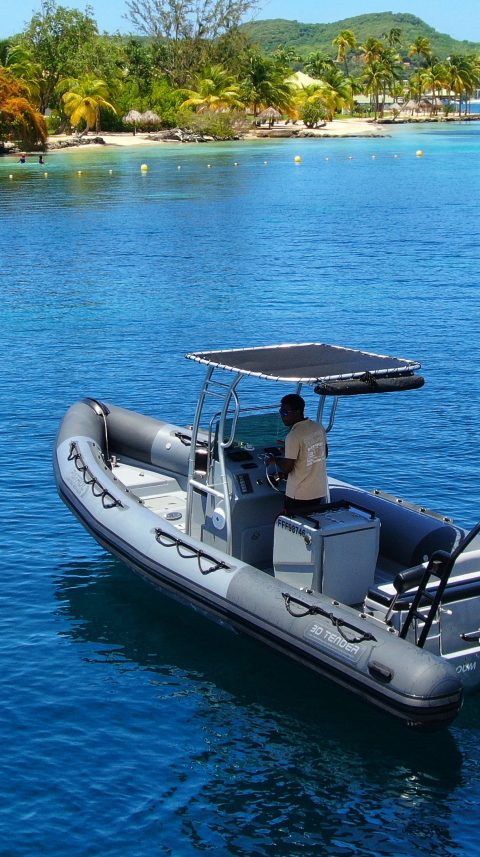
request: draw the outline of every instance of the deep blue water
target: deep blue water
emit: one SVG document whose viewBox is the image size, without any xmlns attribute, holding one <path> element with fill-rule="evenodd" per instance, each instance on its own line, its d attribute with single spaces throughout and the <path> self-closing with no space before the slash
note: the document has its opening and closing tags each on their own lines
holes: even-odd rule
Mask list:
<svg viewBox="0 0 480 857">
<path fill-rule="evenodd" d="M 454 857 L 478 853 L 480 784 L 480 697 L 471 697 L 449 732 L 421 739 L 252 641 L 239 637 L 156 594 L 97 546 L 57 499 L 51 472 L 52 447 L 58 423 L 70 403 L 87 394 L 180 423 L 189 422 L 203 372 L 182 357 L 188 350 L 290 341 L 324 341 L 420 359 L 427 382 L 423 391 L 342 403 L 330 441 L 329 471 L 428 505 L 469 526 L 480 517 L 478 446 L 480 349 L 478 327 L 480 123 L 441 127 L 399 127 L 390 138 L 368 140 L 270 141 L 207 146 L 80 150 L 48 155 L 46 167 L 0 159 L 0 273 L 2 312 L 0 408 L 2 444 L 0 561 L 2 566 L 0 760 L 0 854 L 23 857 L 134 857 L 211 853 L 221 855 L 381 855 Z"/>
</svg>

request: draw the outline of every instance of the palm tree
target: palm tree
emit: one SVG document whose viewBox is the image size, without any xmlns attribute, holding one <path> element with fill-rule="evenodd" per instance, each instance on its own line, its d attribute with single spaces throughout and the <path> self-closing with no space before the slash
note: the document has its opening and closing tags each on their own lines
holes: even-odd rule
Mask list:
<svg viewBox="0 0 480 857">
<path fill-rule="evenodd" d="M 397 48 L 401 47 L 402 41 L 402 32 L 401 28 L 397 27 L 393 27 L 386 33 L 382 33 L 382 38 L 386 40 L 390 48 Z"/>
<path fill-rule="evenodd" d="M 403 98 L 405 94 L 405 88 L 403 82 L 400 80 L 396 80 L 390 84 L 389 88 L 389 92 L 393 100 L 394 104 L 398 107 L 397 103 L 398 99 Z"/>
<path fill-rule="evenodd" d="M 251 54 L 244 68 L 240 83 L 240 96 L 243 102 L 251 106 L 255 117 L 259 110 L 270 106 L 287 113 L 291 111 L 294 105 L 293 90 L 286 80 L 286 70 L 278 66 L 275 61 L 257 54 Z"/>
<path fill-rule="evenodd" d="M 23 81 L 15 78 L 11 71 L 0 66 L 0 139 L 19 141 L 26 148 L 32 147 L 38 143 L 45 145 L 47 138 L 47 128 L 44 118 L 30 101 L 28 89 Z"/>
<path fill-rule="evenodd" d="M 368 37 L 363 45 L 359 46 L 363 55 L 363 59 L 366 64 L 379 60 L 383 55 L 385 48 L 384 44 L 380 40 L 375 37 Z"/>
<path fill-rule="evenodd" d="M 401 57 L 395 50 L 390 47 L 386 47 L 382 55 L 381 60 L 385 70 L 384 86 L 383 91 L 383 104 L 385 103 L 387 91 L 389 93 L 396 83 L 401 82 L 403 71 L 403 67 L 401 63 Z"/>
<path fill-rule="evenodd" d="M 437 96 L 443 88 L 448 87 L 448 73 L 445 64 L 437 63 L 419 71 L 418 75 L 421 82 L 421 86 L 426 93 L 432 92 L 432 112 L 436 114 L 438 109 L 437 104 Z"/>
<path fill-rule="evenodd" d="M 368 63 L 363 74 L 363 79 L 365 84 L 366 92 L 370 94 L 374 109 L 374 117 L 376 120 L 380 109 L 380 92 L 385 93 L 387 87 L 389 83 L 393 82 L 393 77 L 391 69 L 382 60 L 376 59 Z"/>
<path fill-rule="evenodd" d="M 337 63 L 343 62 L 345 66 L 345 71 L 348 76 L 349 71 L 347 58 L 349 50 L 355 50 L 357 46 L 357 40 L 355 35 L 352 30 L 346 29 L 348 30 L 343 30 L 333 39 L 332 44 L 338 48 L 337 57 Z"/>
<path fill-rule="evenodd" d="M 408 81 L 407 89 L 408 97 L 413 100 L 417 100 L 417 111 L 419 108 L 418 106 L 421 100 L 423 92 L 423 79 L 422 70 L 418 70 L 411 75 Z"/>
<path fill-rule="evenodd" d="M 353 90 L 355 86 L 353 80 L 350 76 L 346 76 L 338 67 L 333 67 L 325 72 L 323 78 L 323 82 L 329 86 L 337 95 L 337 112 L 347 104 L 351 110 L 353 103 Z"/>
<path fill-rule="evenodd" d="M 325 111 L 325 114 L 327 121 L 332 121 L 336 114 L 340 112 L 345 102 L 339 95 L 337 91 L 327 84 L 324 84 L 318 93 L 309 100 L 314 101 L 318 101 Z"/>
<path fill-rule="evenodd" d="M 65 112 L 73 126 L 77 127 L 83 119 L 86 124 L 85 134 L 95 126 L 96 132 L 100 131 L 100 108 L 108 109 L 116 113 L 115 107 L 110 102 L 106 100 L 109 95 L 108 86 L 105 81 L 89 76 L 79 80 L 70 78 L 59 82 L 56 90 L 61 93 Z"/>
<path fill-rule="evenodd" d="M 294 63 L 300 63 L 302 60 L 295 48 L 283 45 L 280 45 L 273 51 L 272 56 L 279 67 L 284 67 L 288 74 L 292 74 L 292 67 Z"/>
<path fill-rule="evenodd" d="M 365 70 L 363 76 L 367 91 L 371 95 L 376 117 L 380 108 L 380 92 L 383 92 L 383 102 L 384 104 L 387 91 L 397 81 L 401 79 L 402 69 L 400 56 L 393 48 L 374 37 L 369 37 L 361 47 L 365 64 Z"/>
<path fill-rule="evenodd" d="M 31 51 L 26 47 L 22 45 L 14 45 L 8 49 L 6 57 L 5 66 L 14 76 L 18 80 L 22 81 L 25 85 L 29 92 L 30 100 L 38 106 L 40 102 L 40 95 L 42 76 L 41 66 L 32 59 Z"/>
<path fill-rule="evenodd" d="M 468 98 L 470 98 L 475 90 L 480 84 L 480 75 L 478 59 L 475 57 L 460 55 L 455 55 L 447 58 L 446 65 L 447 79 L 449 88 L 453 93 L 459 104 L 459 114 L 461 111 L 461 104 L 464 96 L 465 100 L 465 114 L 467 111 Z"/>
<path fill-rule="evenodd" d="M 226 69 L 220 63 L 205 67 L 202 75 L 197 78 L 195 84 L 197 89 L 191 90 L 178 90 L 189 97 L 180 105 L 185 108 L 192 106 L 199 112 L 209 110 L 214 112 L 230 108 L 243 106 L 239 96 L 239 87 L 233 83 L 233 79 Z"/>
<path fill-rule="evenodd" d="M 323 79 L 323 76 L 327 70 L 334 68 L 334 63 L 331 57 L 327 54 L 320 51 L 309 53 L 306 58 L 304 64 L 305 71 L 314 78 Z"/>
<path fill-rule="evenodd" d="M 363 94 L 364 89 L 362 80 L 359 76 L 349 75 L 344 78 L 349 89 L 349 106 L 352 113 L 355 106 L 355 96 Z"/>
<path fill-rule="evenodd" d="M 413 57 L 417 55 L 421 58 L 423 57 L 426 62 L 432 55 L 432 49 L 430 41 L 428 38 L 419 36 L 415 40 L 410 46 L 408 52 L 408 57 Z"/>
<path fill-rule="evenodd" d="M 339 113 L 344 105 L 349 103 L 351 96 L 351 92 L 344 77 L 345 86 L 341 91 L 335 88 L 330 84 L 324 81 L 303 88 L 297 95 L 297 100 L 300 105 L 305 104 L 319 104 L 323 109 L 327 121 L 332 121 L 337 113 Z"/>
</svg>

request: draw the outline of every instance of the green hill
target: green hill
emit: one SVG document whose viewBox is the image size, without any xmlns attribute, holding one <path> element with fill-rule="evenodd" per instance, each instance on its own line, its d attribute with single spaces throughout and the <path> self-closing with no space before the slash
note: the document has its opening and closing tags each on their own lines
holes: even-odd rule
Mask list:
<svg viewBox="0 0 480 857">
<path fill-rule="evenodd" d="M 367 14 L 344 19 L 328 24 L 307 24 L 296 21 L 281 19 L 260 20 L 244 25 L 251 39 L 256 43 L 268 54 L 281 45 L 293 48 L 303 57 L 314 51 L 324 51 L 333 57 L 337 54 L 331 42 L 341 30 L 351 29 L 355 34 L 360 45 L 370 36 L 379 38 L 393 28 L 401 28 L 402 52 L 406 53 L 410 44 L 418 37 L 427 37 L 430 41 L 434 54 L 441 59 L 453 54 L 473 54 L 480 53 L 480 43 L 456 40 L 449 36 L 438 32 L 416 16 L 406 13 L 383 12 Z"/>
</svg>

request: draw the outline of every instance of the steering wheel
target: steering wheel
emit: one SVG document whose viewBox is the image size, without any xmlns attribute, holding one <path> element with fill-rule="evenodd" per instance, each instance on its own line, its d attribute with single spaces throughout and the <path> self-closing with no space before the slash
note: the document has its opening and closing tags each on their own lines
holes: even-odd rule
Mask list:
<svg viewBox="0 0 480 857">
<path fill-rule="evenodd" d="M 275 459 L 272 459 L 265 456 L 265 474 L 267 481 L 271 488 L 278 492 L 282 492 L 281 486 L 284 481 L 283 474 L 279 469 L 278 465 Z"/>
</svg>

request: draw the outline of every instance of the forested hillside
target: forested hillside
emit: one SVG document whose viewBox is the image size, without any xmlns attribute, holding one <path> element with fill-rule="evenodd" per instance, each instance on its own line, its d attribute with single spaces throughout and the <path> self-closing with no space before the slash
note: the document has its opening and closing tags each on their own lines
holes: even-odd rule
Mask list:
<svg viewBox="0 0 480 857">
<path fill-rule="evenodd" d="M 440 33 L 413 14 L 384 12 L 367 14 L 344 19 L 328 24 L 307 24 L 292 20 L 279 19 L 261 20 L 247 24 L 245 28 L 250 36 L 266 53 L 270 53 L 280 45 L 293 48 L 301 57 L 318 50 L 336 57 L 336 49 L 331 42 L 342 30 L 353 30 L 360 45 L 369 37 L 379 37 L 395 28 L 401 29 L 401 39 L 405 54 L 409 46 L 419 37 L 429 38 L 434 54 L 440 59 L 444 59 L 453 54 L 479 53 L 480 43 L 455 40 L 448 35 Z"/>
<path fill-rule="evenodd" d="M 309 129 L 342 115 L 379 117 L 387 109 L 399 113 L 401 104 L 412 102 L 416 112 L 430 112 L 431 118 L 467 114 L 480 86 L 480 45 L 457 41 L 439 33 L 411 14 L 367 14 L 327 24 L 307 24 L 283 20 L 260 21 L 239 27 L 239 22 L 258 5 L 256 0 L 201 0 L 192 19 L 191 4 L 178 0 L 127 0 L 132 24 L 142 37 L 100 34 L 91 6 L 84 11 L 57 5 L 56 0 L 41 0 L 41 10 L 33 15 L 23 32 L 0 42 L 0 150 L 13 144 L 25 149 L 47 145 L 47 137 L 70 130 L 78 134 L 105 131 L 185 129 L 196 137 L 234 140 L 261 117 L 301 119 Z M 174 4 L 179 16 L 174 20 L 163 12 Z M 298 85 L 297 70 L 307 73 L 306 85 Z"/>
</svg>

